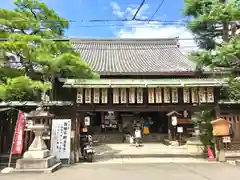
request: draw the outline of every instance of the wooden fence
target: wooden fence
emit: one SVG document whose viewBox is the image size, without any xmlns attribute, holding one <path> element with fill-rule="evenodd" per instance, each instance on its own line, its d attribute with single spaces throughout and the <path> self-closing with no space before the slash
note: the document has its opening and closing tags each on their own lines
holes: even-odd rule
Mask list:
<svg viewBox="0 0 240 180">
<path fill-rule="evenodd" d="M 227 146 L 225 147 L 227 151 L 240 151 L 240 114 L 231 114 L 229 115 L 222 115 L 221 117 L 229 121 L 232 125 L 234 134 L 233 139 L 229 146 Z"/>
</svg>

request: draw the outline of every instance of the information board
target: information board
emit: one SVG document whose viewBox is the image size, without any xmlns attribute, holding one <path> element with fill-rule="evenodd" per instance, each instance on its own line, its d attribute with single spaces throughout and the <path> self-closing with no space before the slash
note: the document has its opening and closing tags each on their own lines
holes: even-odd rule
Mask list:
<svg viewBox="0 0 240 180">
<path fill-rule="evenodd" d="M 52 121 L 52 125 L 51 144 L 51 151 L 54 156 L 56 156 L 57 159 L 70 159 L 70 151 L 71 133 L 71 119 L 53 119 Z"/>
</svg>

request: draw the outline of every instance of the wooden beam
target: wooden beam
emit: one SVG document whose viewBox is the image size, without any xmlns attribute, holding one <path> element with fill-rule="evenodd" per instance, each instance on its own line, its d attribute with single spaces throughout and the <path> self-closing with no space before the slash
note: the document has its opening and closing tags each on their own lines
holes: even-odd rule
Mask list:
<svg viewBox="0 0 240 180">
<path fill-rule="evenodd" d="M 209 104 L 198 106 L 194 106 L 190 104 L 188 105 L 178 105 L 180 104 L 173 105 L 169 105 L 163 104 L 165 105 L 93 105 L 95 106 L 89 105 L 78 105 L 76 109 L 76 111 L 80 112 L 85 111 L 94 111 L 98 112 L 105 111 L 115 111 L 126 112 L 130 111 L 139 112 L 169 112 L 173 110 L 178 111 L 182 111 L 186 110 L 191 111 L 197 111 L 201 108 L 204 107 L 214 109 L 215 105 L 213 104 Z"/>
</svg>

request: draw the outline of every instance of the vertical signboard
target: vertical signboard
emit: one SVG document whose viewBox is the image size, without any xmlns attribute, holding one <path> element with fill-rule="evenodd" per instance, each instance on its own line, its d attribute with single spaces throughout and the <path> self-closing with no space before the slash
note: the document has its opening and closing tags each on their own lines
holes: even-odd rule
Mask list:
<svg viewBox="0 0 240 180">
<path fill-rule="evenodd" d="M 113 91 L 113 104 L 118 104 L 119 102 L 119 89 L 118 88 L 114 88 Z"/>
<path fill-rule="evenodd" d="M 91 89 L 90 88 L 86 88 L 85 91 L 85 102 L 86 104 L 90 104 L 91 102 Z"/>
<path fill-rule="evenodd" d="M 192 99 L 192 103 L 198 103 L 198 101 L 199 97 L 197 96 L 199 96 L 198 91 L 198 89 L 197 88 L 193 88 L 191 89 Z"/>
<path fill-rule="evenodd" d="M 172 88 L 172 103 L 178 103 L 178 89 L 176 88 Z"/>
<path fill-rule="evenodd" d="M 71 119 L 53 119 L 52 121 L 52 125 L 51 142 L 51 151 L 53 155 L 57 157 L 57 159 L 70 159 L 70 154 L 71 150 L 70 146 L 71 140 Z"/>
<path fill-rule="evenodd" d="M 162 103 L 162 89 L 160 88 L 156 88 L 155 91 L 156 103 Z"/>
<path fill-rule="evenodd" d="M 189 88 L 183 88 L 183 102 L 186 103 L 190 103 L 190 92 Z"/>
<path fill-rule="evenodd" d="M 171 103 L 170 89 L 168 88 L 164 88 L 164 103 Z"/>
<path fill-rule="evenodd" d="M 208 87 L 207 90 L 207 102 L 210 103 L 214 103 L 214 89 L 212 87 Z"/>
<path fill-rule="evenodd" d="M 76 102 L 79 103 L 83 103 L 83 88 L 79 88 L 77 89 L 77 93 Z"/>
<path fill-rule="evenodd" d="M 120 91 L 120 99 L 122 104 L 128 103 L 127 102 L 127 97 L 126 88 L 121 88 Z"/>
<path fill-rule="evenodd" d="M 99 88 L 95 88 L 94 91 L 94 97 L 93 102 L 97 104 L 100 102 L 100 92 Z"/>
<path fill-rule="evenodd" d="M 101 103 L 103 104 L 107 104 L 108 102 L 108 89 L 106 88 L 102 88 L 102 92 Z"/>
<path fill-rule="evenodd" d="M 148 102 L 149 104 L 153 104 L 154 102 L 154 89 L 153 88 L 149 88 L 148 91 Z"/>
<path fill-rule="evenodd" d="M 200 89 L 199 87 L 199 102 L 202 103 L 206 103 L 207 99 L 206 98 L 205 88 L 201 87 Z"/>
<path fill-rule="evenodd" d="M 142 104 L 143 102 L 143 88 L 137 88 L 137 102 L 138 104 Z"/>
<path fill-rule="evenodd" d="M 134 104 L 135 102 L 135 88 L 129 88 L 129 102 L 130 104 Z"/>
</svg>

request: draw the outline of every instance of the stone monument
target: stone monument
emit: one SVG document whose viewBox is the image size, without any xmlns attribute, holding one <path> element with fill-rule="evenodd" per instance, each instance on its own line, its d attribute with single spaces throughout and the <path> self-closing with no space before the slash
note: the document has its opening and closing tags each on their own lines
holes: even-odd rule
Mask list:
<svg viewBox="0 0 240 180">
<path fill-rule="evenodd" d="M 57 162 L 57 161 L 56 157 L 51 155 L 43 139 L 43 133 L 47 131 L 49 128 L 46 124 L 40 123 L 45 120 L 46 121 L 52 120 L 54 116 L 47 111 L 43 111 L 42 105 L 35 110 L 27 114 L 27 120 L 32 120 L 33 124 L 29 129 L 33 131 L 35 135 L 35 137 L 32 143 L 28 149 L 24 154 L 22 159 L 17 160 L 16 164 L 16 168 L 13 170 L 16 172 L 52 172 L 60 167 L 61 167 L 61 162 Z"/>
</svg>

